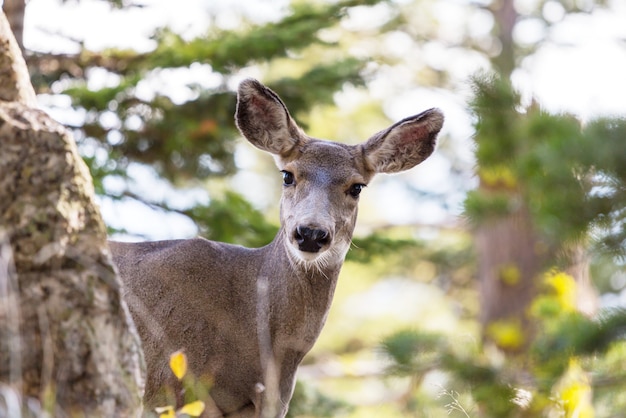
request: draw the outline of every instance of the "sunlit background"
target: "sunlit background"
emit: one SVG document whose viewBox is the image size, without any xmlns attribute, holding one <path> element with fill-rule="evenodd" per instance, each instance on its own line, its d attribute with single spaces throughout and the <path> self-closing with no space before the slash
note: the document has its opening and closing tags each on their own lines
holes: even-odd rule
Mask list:
<svg viewBox="0 0 626 418">
<path fill-rule="evenodd" d="M 417 241 L 415 250 L 369 256 L 366 264 L 353 259 L 345 264 L 325 330 L 299 373 L 305 392 L 310 391 L 337 416 L 362 417 L 416 417 L 479 416 L 473 404 L 435 367 L 418 375 L 389 375 L 389 359 L 382 354 L 381 341 L 396 332 L 407 329 L 446 334 L 460 346 L 477 346 L 481 335 L 476 317 L 479 310 L 470 234 L 462 208 L 467 192 L 479 186 L 474 171 L 473 117 L 467 102 L 472 98 L 471 76 L 492 69 L 503 47 L 495 36 L 497 0 L 394 0 L 347 8 L 337 24 L 321 29 L 316 35 L 322 42 L 290 51 L 284 57 L 247 63 L 229 74 L 214 70 L 210 62 L 174 68 L 167 65 L 147 71 L 133 87 L 133 96 L 147 103 L 164 96 L 175 106 L 194 101 L 206 91 L 234 92 L 240 80 L 252 76 L 270 85 L 287 77 L 298 78 L 312 67 L 340 57 L 351 57 L 363 61 L 360 83 L 344 82 L 328 103 L 320 103 L 295 115 L 311 136 L 355 144 L 396 121 L 431 107 L 440 107 L 447 116 L 437 153 L 418 167 L 401 175 L 377 178 L 362 195 L 356 237 L 382 233 L 386 238 Z M 553 114 L 570 113 L 583 125 L 597 117 L 622 117 L 626 112 L 626 2 L 619 0 L 596 2 L 588 0 L 515 0 L 517 20 L 512 31 L 516 60 L 510 75 L 524 106 L 536 105 Z M 25 11 L 24 48 L 34 53 L 72 56 L 83 51 L 131 50 L 149 54 L 159 46 L 154 34 L 166 28 L 186 41 L 219 32 L 248 30 L 256 25 L 266 25 L 288 17 L 301 1 L 247 0 L 154 0 L 122 1 L 120 8 L 106 1 L 82 1 L 29 0 Z M 235 167 L 228 175 L 199 178 L 163 176 L 157 164 L 129 161 L 122 176 L 111 172 L 100 179 L 98 203 L 114 238 L 124 240 L 189 238 L 207 232 L 198 227 L 187 210 L 197 204 L 210 209 L 214 199 L 234 190 L 270 223 L 277 224 L 281 180 L 270 159 L 239 138 L 233 145 Z M 125 141 L 121 127 L 141 129 L 141 118 L 120 119 L 114 107 L 98 113 L 74 104 L 70 90 L 78 85 L 94 92 L 119 86 L 123 77 L 103 67 L 91 66 L 84 75 L 85 86 L 68 75 L 53 81 L 39 96 L 40 105 L 61 123 L 74 128 L 81 154 L 103 168 L 112 154 L 80 127 L 96 120 L 110 147 Z M 608 275 L 600 299 L 603 306 L 626 303 L 624 268 Z M 210 119 L 214 108 L 201 110 Z"/>
</svg>

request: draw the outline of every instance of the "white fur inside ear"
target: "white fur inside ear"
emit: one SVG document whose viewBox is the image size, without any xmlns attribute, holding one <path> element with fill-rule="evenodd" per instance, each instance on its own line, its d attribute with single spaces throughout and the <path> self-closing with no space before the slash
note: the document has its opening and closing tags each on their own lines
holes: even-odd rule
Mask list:
<svg viewBox="0 0 626 418">
<path fill-rule="evenodd" d="M 378 133 L 371 138 L 363 145 L 366 163 L 373 171 L 381 173 L 393 173 L 407 170 L 422 162 L 431 155 L 435 148 L 437 135 L 442 127 L 444 118 L 442 113 L 437 109 L 431 109 L 418 115 L 407 118 L 395 124 L 386 130 Z"/>
<path fill-rule="evenodd" d="M 240 131 L 249 142 L 258 148 L 276 155 L 286 155 L 293 149 L 303 135 L 291 117 L 286 107 L 277 94 L 254 79 L 243 80 L 239 87 L 236 117 L 237 125 Z"/>
</svg>

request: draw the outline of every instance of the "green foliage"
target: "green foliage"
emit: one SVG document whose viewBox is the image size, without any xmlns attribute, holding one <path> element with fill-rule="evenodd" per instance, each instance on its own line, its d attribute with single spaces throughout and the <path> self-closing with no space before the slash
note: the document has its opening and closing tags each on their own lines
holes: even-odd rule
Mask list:
<svg viewBox="0 0 626 418">
<path fill-rule="evenodd" d="M 381 233 L 373 233 L 364 237 L 354 237 L 352 241 L 352 247 L 347 256 L 347 260 L 364 263 L 368 263 L 375 257 L 384 257 L 400 253 L 405 253 L 408 251 L 422 250 L 424 244 L 416 242 L 415 240 L 390 238 Z"/>
<path fill-rule="evenodd" d="M 497 77 L 482 76 L 474 79 L 475 97 L 471 105 L 477 119 L 475 141 L 481 188 L 468 194 L 465 205 L 466 213 L 474 223 L 481 223 L 517 210 L 521 202 L 528 207 L 541 237 L 552 246 L 558 247 L 562 242 L 570 242 L 584 235 L 594 227 L 604 227 L 606 235 L 600 240 L 605 249 L 618 253 L 623 252 L 626 235 L 624 204 L 626 200 L 626 180 L 624 167 L 626 151 L 626 123 L 622 120 L 599 119 L 581 127 L 581 123 L 571 116 L 547 114 L 535 105 L 523 110 L 519 98 L 509 82 Z"/>
<path fill-rule="evenodd" d="M 336 417 L 348 412 L 351 408 L 347 403 L 334 399 L 316 390 L 311 386 L 298 380 L 295 387 L 290 408 L 287 414 L 287 418 L 304 418 L 308 417 L 315 418 L 325 418 Z"/>
<path fill-rule="evenodd" d="M 599 248 L 603 251 L 622 258 L 626 257 L 626 119 L 609 119 L 603 118 L 591 122 L 585 126 L 585 136 L 590 144 L 586 150 L 578 150 L 582 158 L 586 158 L 587 165 L 595 174 L 592 180 L 591 191 L 589 198 L 589 211 L 596 215 L 594 219 L 596 227 L 604 229 L 599 241 Z"/>
<path fill-rule="evenodd" d="M 623 165 L 626 134 L 622 120 L 597 120 L 584 126 L 568 115 L 551 115 L 534 106 L 523 110 L 518 96 L 507 81 L 494 77 L 477 77 L 475 81 L 475 97 L 472 106 L 477 118 L 475 141 L 481 187 L 466 198 L 466 213 L 475 224 L 484 224 L 527 207 L 541 239 L 552 247 L 548 262 L 557 264 L 557 250 L 590 232 L 604 228 L 598 236 L 601 248 L 607 255 L 624 254 L 624 186 Z M 613 382 L 613 392 L 623 390 L 623 375 L 617 370 L 605 369 L 603 375 L 595 374 L 592 381 L 588 376 L 592 366 L 617 345 L 623 345 L 626 314 L 619 310 L 606 312 L 597 319 L 589 318 L 576 311 L 574 306 L 575 290 L 569 291 L 562 281 L 553 283 L 553 289 L 539 296 L 532 305 L 531 310 L 535 337 L 531 339 L 527 357 L 504 356 L 498 364 L 486 360 L 485 353 L 468 356 L 460 356 L 448 348 L 440 347 L 437 352 L 442 353 L 435 363 L 465 386 L 486 417 L 544 416 L 559 411 L 569 417 L 574 404 L 583 412 L 594 408 L 583 394 L 592 392 L 596 380 Z M 515 402 L 518 388 L 530 394 L 530 403 Z M 602 404 L 601 396 L 612 391 L 597 393 L 594 404 Z M 614 405 L 608 410 L 617 411 L 624 406 Z"/>
<path fill-rule="evenodd" d="M 626 333 L 626 312 L 621 309 L 605 312 L 600 319 L 594 320 L 574 312 L 562 313 L 551 318 L 545 318 L 538 322 L 537 338 L 533 344 L 528 358 L 513 359 L 503 362 L 494 360 L 491 354 L 479 351 L 473 346 L 459 346 L 452 337 L 413 330 L 401 331 L 386 338 L 381 347 L 391 360 L 390 373 L 396 375 L 422 375 L 435 369 L 446 372 L 457 389 L 468 392 L 481 411 L 481 418 L 499 418 L 529 416 L 541 416 L 556 407 L 555 388 L 566 374 L 573 359 L 582 359 L 583 363 L 589 365 L 618 346 L 624 346 L 623 339 Z M 626 381 L 621 370 L 605 368 L 600 375 L 597 367 L 591 386 L 596 381 L 603 386 L 610 382 L 614 385 L 613 390 L 626 390 Z M 532 395 L 530 403 L 521 402 L 518 398 L 521 390 Z M 614 405 L 614 411 L 619 411 L 622 405 Z M 595 402 L 602 402 L 601 396 Z"/>
<path fill-rule="evenodd" d="M 523 109 L 519 96 L 505 79 L 481 76 L 474 79 L 475 97 L 471 105 L 476 117 L 476 153 L 480 187 L 467 195 L 465 212 L 474 224 L 483 225 L 523 210 L 528 210 L 540 242 L 549 244 L 545 254 L 548 265 L 559 265 L 560 251 L 592 234 L 603 261 L 625 254 L 625 184 L 626 126 L 623 119 L 599 119 L 583 125 L 572 116 L 548 114 L 535 105 Z M 523 355 L 500 352 L 490 346 L 465 346 L 454 343 L 455 337 L 448 338 L 427 332 L 405 331 L 390 336 L 382 344 L 391 361 L 390 373 L 397 375 L 414 375 L 419 383 L 432 370 L 444 371 L 455 391 L 470 396 L 470 404 L 476 404 L 481 417 L 573 416 L 575 409 L 582 416 L 592 417 L 594 410 L 604 411 L 604 416 L 613 416 L 624 408 L 624 399 L 614 395 L 624 392 L 626 381 L 620 368 L 610 368 L 608 364 L 624 364 L 625 310 L 608 310 L 596 317 L 585 316 L 576 310 L 576 281 L 563 273 L 549 273 L 542 291 L 524 314 L 532 324 L 529 328 L 532 335 L 522 335 L 521 328 L 512 334 L 515 322 L 492 322 L 502 338 L 514 338 L 517 333 L 529 344 Z"/>
<path fill-rule="evenodd" d="M 454 346 L 454 339 L 447 336 L 413 330 L 401 331 L 386 338 L 382 343 L 383 352 L 393 361 L 388 373 L 399 375 L 413 374 L 420 375 L 422 380 L 425 374 L 435 369 L 444 371 L 450 374 L 455 382 L 460 383 L 471 392 L 473 398 L 485 411 L 485 417 L 507 417 L 508 412 L 511 408 L 511 403 L 514 393 L 509 376 L 500 366 L 492 364 L 486 356 L 476 354 L 471 348 L 466 351 L 460 350 Z"/>
<path fill-rule="evenodd" d="M 611 309 L 604 312 L 597 318 L 590 318 L 577 312 L 572 312 L 568 314 L 553 315 L 545 319 L 543 326 L 547 332 L 539 336 L 535 345 L 537 355 L 543 359 L 554 355 L 553 352 L 566 353 L 572 355 L 591 355 L 607 351 L 612 343 L 623 338 L 626 334 L 626 311 L 622 309 Z"/>
<path fill-rule="evenodd" d="M 494 192 L 487 194 L 481 192 L 477 190 L 473 190 L 467 193 L 464 205 L 465 213 L 475 224 L 484 222 L 488 219 L 502 217 L 514 211 L 517 206 L 515 201 L 511 197 L 509 193 L 503 192 Z"/>
<path fill-rule="evenodd" d="M 389 356 L 393 362 L 393 372 L 397 374 L 414 374 L 420 365 L 429 369 L 435 366 L 438 362 L 433 362 L 431 357 L 428 361 L 424 361 L 423 357 L 437 353 L 441 348 L 446 346 L 446 341 L 443 336 L 436 334 L 419 332 L 415 330 L 405 330 L 392 335 L 383 340 L 381 344 L 383 352 Z"/>
<path fill-rule="evenodd" d="M 157 28 L 152 38 L 157 46 L 149 52 L 112 48 L 102 51 L 83 50 L 77 55 L 52 55 L 33 53 L 28 57 L 35 87 L 45 92 L 54 82 L 63 78 L 63 94 L 70 95 L 74 108 L 84 111 L 85 119 L 75 130 L 79 145 L 87 144 L 90 151 L 85 159 L 90 167 L 97 193 L 116 199 L 136 199 L 156 209 L 181 213 L 191 218 L 207 238 L 255 246 L 267 244 L 277 229 L 239 195 L 227 192 L 223 197 L 211 196 L 208 204 L 181 209 L 164 202 L 154 202 L 136 190 L 109 190 L 106 186 L 108 177 L 125 178 L 129 167 L 137 163 L 151 167 L 158 176 L 176 186 L 233 175 L 237 170 L 234 158 L 235 142 L 240 136 L 234 124 L 236 95 L 229 87 L 230 79 L 245 67 L 262 64 L 271 69 L 273 63 L 288 58 L 300 67 L 298 76 L 274 71 L 266 83 L 283 98 L 294 116 L 306 115 L 313 106 L 332 104 L 334 95 L 348 83 L 358 87 L 364 85 L 363 72 L 366 62 L 347 55 L 334 43 L 321 40 L 320 31 L 337 27 L 351 8 L 377 4 L 382 0 L 328 2 L 294 2 L 281 19 L 261 24 L 243 21 L 235 30 L 225 30 L 214 25 L 197 37 L 188 39 L 168 28 Z M 160 87 L 167 80 L 184 74 L 190 68 L 199 68 L 215 81 L 211 87 L 186 84 L 186 96 L 173 98 L 170 92 Z M 94 71 L 107 77 L 107 85 L 94 87 L 90 77 Z M 308 61 L 303 58 L 313 47 L 319 59 Z"/>
<path fill-rule="evenodd" d="M 312 67 L 298 78 L 287 77 L 273 81 L 269 84 L 288 105 L 290 111 L 294 116 L 308 109 L 313 104 L 317 105 L 329 104 L 333 102 L 333 94 L 341 89 L 344 84 L 349 83 L 355 86 L 361 86 L 365 84 L 361 75 L 365 62 L 351 57 L 347 57 L 330 63 L 321 63 Z M 306 123 L 300 122 L 301 127 L 306 127 Z"/>
<path fill-rule="evenodd" d="M 514 160 L 524 139 L 519 137 L 521 133 L 518 127 L 519 117 L 517 110 L 520 98 L 506 81 L 496 76 L 481 75 L 473 78 L 474 97 L 470 105 L 477 119 L 475 125 L 476 131 L 475 138 L 477 143 L 476 156 L 479 166 L 493 166 L 507 163 Z"/>
<path fill-rule="evenodd" d="M 326 44 L 318 36 L 320 30 L 334 26 L 345 16 L 348 8 L 360 5 L 372 5 L 380 2 L 380 0 L 359 1 L 351 0 L 344 0 L 328 4 L 322 4 L 315 2 L 298 2 L 291 5 L 290 13 L 278 22 L 272 22 L 261 25 L 244 25 L 243 29 L 232 31 L 212 30 L 206 36 L 188 41 L 169 30 L 162 30 L 155 37 L 158 43 L 157 49 L 150 54 L 147 68 L 160 67 L 185 67 L 197 62 L 210 64 L 214 71 L 225 74 L 233 72 L 250 64 L 263 62 L 282 57 L 315 44 Z"/>
<path fill-rule="evenodd" d="M 263 214 L 255 208 L 239 194 L 229 191 L 224 194 L 223 198 L 212 200 L 208 206 L 198 205 L 184 212 L 184 213 L 194 219 L 201 230 L 201 234 L 209 239 L 217 240 L 251 246 L 258 247 L 268 244 L 274 237 L 278 231 L 278 227 L 268 222 Z"/>
</svg>

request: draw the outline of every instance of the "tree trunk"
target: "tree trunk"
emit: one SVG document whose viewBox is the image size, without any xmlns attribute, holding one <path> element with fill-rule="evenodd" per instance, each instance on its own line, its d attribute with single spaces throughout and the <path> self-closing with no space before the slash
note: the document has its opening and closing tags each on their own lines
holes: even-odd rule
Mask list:
<svg viewBox="0 0 626 418">
<path fill-rule="evenodd" d="M 594 314 L 597 307 L 597 296 L 594 291 L 589 275 L 589 263 L 584 247 L 580 244 L 573 245 L 561 254 L 554 254 L 542 240 L 541 231 L 537 231 L 525 201 L 519 190 L 506 190 L 499 190 L 510 194 L 512 201 L 518 202 L 518 208 L 510 214 L 484 222 L 477 227 L 474 234 L 478 259 L 478 271 L 481 306 L 481 323 L 485 339 L 493 341 L 503 349 L 515 352 L 523 351 L 532 338 L 532 324 L 527 315 L 529 307 L 540 288 L 540 280 L 549 260 L 556 260 L 557 256 L 562 256 L 568 265 L 566 272 L 573 276 L 578 286 L 578 307 L 583 313 Z M 502 78 L 509 79 L 516 67 L 516 48 L 513 36 L 513 32 L 519 16 L 515 8 L 514 0 L 494 0 L 490 7 L 495 21 L 496 37 L 501 47 L 500 54 L 492 58 L 492 64 Z M 489 194 L 492 186 L 481 183 L 478 190 L 484 194 Z"/>
<path fill-rule="evenodd" d="M 25 13 L 25 0 L 5 0 L 2 7 L 14 36 L 21 51 L 24 52 L 23 39 L 24 15 Z"/>
<path fill-rule="evenodd" d="M 494 17 L 495 23 L 496 37 L 500 45 L 500 53 L 492 58 L 492 63 L 498 71 L 503 77 L 510 77 L 516 67 L 516 48 L 513 36 L 513 31 L 518 19 L 518 14 L 515 8 L 515 0 L 494 0 L 491 5 L 490 9 Z"/>
<path fill-rule="evenodd" d="M 106 231 L 94 202 L 94 193 L 89 172 L 67 130 L 35 107 L 35 97 L 24 62 L 4 15 L 0 14 L 0 415 L 16 416 L 8 399 L 17 399 L 20 407 L 35 415 L 46 412 L 51 416 L 130 417 L 139 415 L 142 379 L 140 344 L 126 306 L 120 296 L 120 283 L 112 266 L 106 241 Z"/>
<path fill-rule="evenodd" d="M 500 348 L 514 352 L 523 351 L 530 341 L 532 334 L 531 323 L 527 315 L 529 305 L 538 292 L 539 286 L 538 278 L 544 266 L 545 254 L 541 252 L 542 246 L 535 233 L 530 216 L 525 207 L 521 207 L 515 212 L 504 217 L 488 221 L 478 227 L 475 232 L 475 240 L 478 253 L 478 266 L 481 313 L 480 317 L 484 335 L 487 339 L 495 342 Z"/>
</svg>

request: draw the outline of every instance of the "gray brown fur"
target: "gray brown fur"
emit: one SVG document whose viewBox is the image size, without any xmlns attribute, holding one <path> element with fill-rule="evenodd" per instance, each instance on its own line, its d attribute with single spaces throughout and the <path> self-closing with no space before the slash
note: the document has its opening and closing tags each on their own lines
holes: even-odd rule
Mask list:
<svg viewBox="0 0 626 418">
<path fill-rule="evenodd" d="M 205 417 L 284 417 L 294 388 L 296 368 L 317 339 L 329 311 L 339 272 L 349 247 L 356 220 L 358 199 L 349 194 L 353 184 L 367 184 L 377 172 L 391 173 L 408 169 L 421 162 L 433 152 L 437 135 L 443 123 L 443 115 L 438 109 L 432 109 L 404 120 L 377 134 L 363 144 L 352 146 L 314 139 L 305 135 L 290 116 L 286 107 L 276 94 L 255 80 L 247 79 L 239 86 L 236 122 L 241 132 L 254 146 L 273 154 L 279 169 L 293 173 L 294 184 L 285 186 L 281 200 L 281 227 L 275 239 L 265 247 L 253 249 L 200 239 L 136 243 L 110 243 L 114 258 L 124 283 L 124 294 L 142 339 L 147 366 L 147 379 L 144 400 L 147 410 L 173 402 L 165 397 L 163 388 L 169 386 L 180 390 L 168 367 L 169 354 L 182 348 L 188 357 L 190 372 L 201 381 L 210 382 L 210 397 L 204 399 L 208 406 Z M 299 226 L 325 232 L 326 239 L 318 241 L 319 251 L 302 250 L 295 232 Z"/>
</svg>

